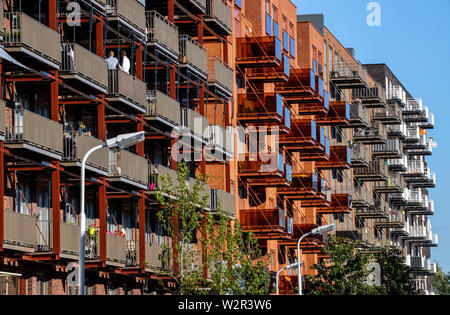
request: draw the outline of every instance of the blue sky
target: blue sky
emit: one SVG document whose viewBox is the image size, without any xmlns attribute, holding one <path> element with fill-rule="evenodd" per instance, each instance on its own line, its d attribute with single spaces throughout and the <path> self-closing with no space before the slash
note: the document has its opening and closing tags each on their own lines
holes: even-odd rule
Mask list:
<svg viewBox="0 0 450 315">
<path fill-rule="evenodd" d="M 432 248 L 432 261 L 438 262 L 446 272 L 450 271 L 450 213 L 449 209 L 450 197 L 449 183 L 450 179 L 450 98 L 447 94 L 450 90 L 450 0 L 435 0 L 427 2 L 416 0 L 377 0 L 381 7 L 381 27 L 369 27 L 366 20 L 369 13 L 366 9 L 371 0 L 291 0 L 298 8 L 299 14 L 323 13 L 325 17 L 325 24 L 341 42 L 346 47 L 356 48 L 356 58 L 363 63 L 386 63 L 397 77 L 414 97 L 420 97 L 435 115 L 436 128 L 430 133 L 438 143 L 438 147 L 428 159 L 431 169 L 437 173 L 437 187 L 429 192 L 435 203 L 436 214 L 431 218 L 434 233 L 439 233 L 439 248 Z"/>
</svg>

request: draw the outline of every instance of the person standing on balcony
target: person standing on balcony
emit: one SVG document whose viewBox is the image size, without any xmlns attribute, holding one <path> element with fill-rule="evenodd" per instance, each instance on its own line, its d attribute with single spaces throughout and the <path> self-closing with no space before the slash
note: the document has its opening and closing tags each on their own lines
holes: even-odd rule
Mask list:
<svg viewBox="0 0 450 315">
<path fill-rule="evenodd" d="M 119 61 L 114 55 L 114 51 L 110 50 L 108 54 L 109 57 L 105 59 L 107 63 L 107 66 L 108 70 L 116 70 L 118 66 L 120 68 L 122 67 L 119 65 Z"/>
<path fill-rule="evenodd" d="M 128 58 L 125 50 L 123 50 L 121 54 L 122 56 L 122 63 L 121 68 L 124 72 L 129 73 L 131 64 L 129 58 Z"/>
</svg>

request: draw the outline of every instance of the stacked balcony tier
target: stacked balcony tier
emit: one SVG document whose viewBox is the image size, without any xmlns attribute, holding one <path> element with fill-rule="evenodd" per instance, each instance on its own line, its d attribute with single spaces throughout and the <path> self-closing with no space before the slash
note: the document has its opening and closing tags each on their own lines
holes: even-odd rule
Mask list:
<svg viewBox="0 0 450 315">
<path fill-rule="evenodd" d="M 242 161 L 238 161 L 239 173 L 239 177 L 245 177 L 248 183 L 253 186 L 269 187 L 286 186 L 290 186 L 292 179 L 292 168 L 290 164 L 284 162 L 284 158 L 282 154 L 272 153 L 264 153 L 252 153 L 246 154 Z"/>
<path fill-rule="evenodd" d="M 364 105 L 369 108 L 382 108 L 386 107 L 386 99 L 385 90 L 379 86 L 369 87 L 353 89 L 352 94 L 353 100 L 360 102 Z"/>
<path fill-rule="evenodd" d="M 146 115 L 144 115 L 145 119 L 151 121 L 163 130 L 172 129 L 177 127 L 181 125 L 181 116 L 180 103 L 174 99 L 163 93 L 157 90 L 155 91 L 148 91 L 147 96 L 148 103 Z"/>
<path fill-rule="evenodd" d="M 108 88 L 108 74 L 107 65 L 104 59 L 91 52 L 79 44 L 70 44 L 66 43 L 63 44 L 62 57 L 62 64 L 59 76 L 71 85 L 87 94 L 92 93 L 106 93 Z"/>
<path fill-rule="evenodd" d="M 261 125 L 269 128 L 278 127 L 278 131 L 284 134 L 289 133 L 291 126 L 291 111 L 289 107 L 284 104 L 282 96 L 279 94 L 252 95 L 246 94 L 242 94 L 238 96 L 238 121 L 243 124 L 248 125 Z"/>
<path fill-rule="evenodd" d="M 5 32 L 5 36 L 3 44 L 7 52 L 13 57 L 23 64 L 39 71 L 47 68 L 59 69 L 61 62 L 61 50 L 60 37 L 58 33 L 29 16 L 23 13 L 4 13 Z"/>
<path fill-rule="evenodd" d="M 266 36 L 264 37 L 249 37 L 237 38 L 237 49 L 236 64 L 243 68 L 255 68 L 276 67 L 280 67 L 282 62 L 282 51 L 281 42 L 276 36 Z"/>
<path fill-rule="evenodd" d="M 204 17 L 205 23 L 217 34 L 223 36 L 227 36 L 231 34 L 232 26 L 232 10 L 230 6 L 227 1 L 223 0 L 207 0 L 206 13 Z"/>
<path fill-rule="evenodd" d="M 288 233 L 286 213 L 283 209 L 278 208 L 274 209 L 240 209 L 240 223 L 244 231 L 252 231 L 258 239 L 284 239 L 292 237 L 292 234 Z"/>
<path fill-rule="evenodd" d="M 340 102 L 330 102 L 328 114 L 317 119 L 317 123 L 321 125 L 328 126 L 338 126 L 342 128 L 347 128 L 351 127 L 350 122 L 350 106 L 347 102 L 344 101 Z"/>
<path fill-rule="evenodd" d="M 341 63 L 337 62 L 329 66 L 333 68 L 330 73 L 330 82 L 334 85 L 340 89 L 366 88 L 367 72 L 361 64 L 357 63 L 352 63 L 345 65 Z"/>
<path fill-rule="evenodd" d="M 145 7 L 143 3 L 139 1 L 133 0 L 106 0 L 106 12 L 108 16 L 108 21 L 119 24 L 123 27 L 125 27 L 141 38 L 145 38 L 146 23 L 145 12 Z"/>
<path fill-rule="evenodd" d="M 233 78 L 233 71 L 231 67 L 225 62 L 215 56 L 208 59 L 208 83 L 211 90 L 220 93 L 227 97 L 231 97 L 233 90 L 234 85 Z"/>
<path fill-rule="evenodd" d="M 155 11 L 146 11 L 147 29 L 147 43 L 149 46 L 153 46 L 160 52 L 165 55 L 170 57 L 177 61 L 180 53 L 180 46 L 179 41 L 178 28 L 172 23 L 164 17 Z"/>
<path fill-rule="evenodd" d="M 387 130 L 385 125 L 379 122 L 373 122 L 371 127 L 358 130 L 356 130 L 353 137 L 354 141 L 360 142 L 364 144 L 381 144 L 386 143 L 387 135 Z"/>
<path fill-rule="evenodd" d="M 307 113 L 308 110 L 319 113 L 325 113 L 328 105 L 328 99 L 326 105 L 324 102 L 325 94 L 323 82 L 322 78 L 316 75 L 312 69 L 291 69 L 289 73 L 290 76 L 288 81 L 276 84 L 275 91 L 284 97 L 286 102 L 290 104 L 299 104 L 299 112 L 303 112 Z"/>
<path fill-rule="evenodd" d="M 352 166 L 351 157 L 352 156 L 350 147 L 345 146 L 331 146 L 329 158 L 327 161 L 321 161 L 317 162 L 316 167 L 319 169 L 348 169 Z"/>
<path fill-rule="evenodd" d="M 369 162 L 369 167 L 359 167 L 354 169 L 354 177 L 360 181 L 364 182 L 369 181 L 384 181 L 388 179 L 388 168 L 385 162 L 381 160 L 373 160 Z"/>
<path fill-rule="evenodd" d="M 146 113 L 147 107 L 147 96 L 146 83 L 121 70 L 108 70 L 108 89 L 106 99 L 113 105 L 121 108 L 126 112 L 134 111 L 136 113 Z"/>
</svg>

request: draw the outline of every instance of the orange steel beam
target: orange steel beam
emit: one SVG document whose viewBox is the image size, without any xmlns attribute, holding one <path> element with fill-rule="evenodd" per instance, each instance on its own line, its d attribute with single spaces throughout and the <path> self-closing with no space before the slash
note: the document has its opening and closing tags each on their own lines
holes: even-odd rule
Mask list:
<svg viewBox="0 0 450 315">
<path fill-rule="evenodd" d="M 3 249 L 4 239 L 4 177 L 4 154 L 3 150 L 0 150 L 0 251 L 4 250 Z M 0 149 L 3 149 L 4 143 L 0 141 Z"/>
</svg>

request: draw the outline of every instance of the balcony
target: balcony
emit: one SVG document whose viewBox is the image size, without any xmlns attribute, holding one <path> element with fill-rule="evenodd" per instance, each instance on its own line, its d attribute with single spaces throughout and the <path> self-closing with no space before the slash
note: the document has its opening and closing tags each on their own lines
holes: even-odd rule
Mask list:
<svg viewBox="0 0 450 315">
<path fill-rule="evenodd" d="M 346 146 L 331 146 L 330 150 L 329 159 L 326 161 L 320 161 L 315 164 L 318 169 L 349 169 L 351 166 L 351 158 L 352 154 L 350 148 Z"/>
<path fill-rule="evenodd" d="M 309 161 L 328 160 L 329 154 L 329 140 L 324 136 L 325 132 L 323 127 L 317 126 L 315 120 L 309 119 L 302 120 L 296 119 L 291 121 L 291 131 L 289 134 L 280 136 L 279 145 L 292 152 L 298 152 L 302 153 L 302 161 Z"/>
<path fill-rule="evenodd" d="M 369 163 L 371 160 L 370 148 L 367 146 L 363 144 L 356 142 L 355 142 L 351 148 L 351 166 L 352 168 L 359 167 L 368 167 Z"/>
<path fill-rule="evenodd" d="M 326 104 L 324 104 L 325 92 L 322 78 L 318 77 L 312 69 L 291 69 L 289 73 L 290 76 L 287 82 L 278 83 L 275 87 L 275 91 L 283 96 L 288 104 L 300 104 L 299 107 L 300 112 L 305 111 L 310 107 L 309 110 L 313 110 L 317 106 L 320 110 L 316 109 L 317 113 L 321 113 L 328 104 L 328 98 Z"/>
<path fill-rule="evenodd" d="M 68 259 L 78 259 L 79 255 L 80 243 L 80 230 L 79 226 L 71 224 L 64 223 L 60 223 L 60 243 L 61 257 Z"/>
<path fill-rule="evenodd" d="M 214 93 L 217 89 L 224 93 L 228 96 L 231 96 L 233 91 L 233 70 L 228 64 L 216 57 L 210 57 L 208 60 L 208 83 L 211 89 Z"/>
<path fill-rule="evenodd" d="M 392 124 L 397 125 L 402 123 L 402 108 L 397 104 L 388 104 L 386 108 L 375 108 L 373 112 L 372 119 L 373 120 L 380 121 L 384 123 L 385 124 Z"/>
<path fill-rule="evenodd" d="M 334 85 L 340 89 L 345 89 L 362 88 L 366 87 L 367 72 L 361 64 L 355 62 L 347 64 L 347 67 L 341 63 L 337 62 L 332 65 L 330 73 L 330 82 Z"/>
<path fill-rule="evenodd" d="M 406 106 L 403 110 L 402 114 L 403 116 L 403 120 L 407 123 L 428 123 L 428 108 L 424 107 L 422 104 L 422 100 L 419 99 L 417 100 L 410 99 L 406 101 Z"/>
<path fill-rule="evenodd" d="M 431 171 L 429 167 L 426 167 L 424 173 L 424 177 L 422 178 L 417 178 L 412 181 L 412 186 L 415 188 L 432 188 L 436 187 L 436 174 L 432 172 Z"/>
<path fill-rule="evenodd" d="M 146 23 L 145 10 L 145 6 L 141 2 L 133 0 L 106 0 L 106 12 L 108 16 L 108 20 L 112 22 L 117 22 L 131 30 L 135 32 L 141 37 L 145 37 Z"/>
<path fill-rule="evenodd" d="M 406 102 L 406 94 L 402 87 L 398 86 L 394 86 L 394 87 L 388 89 L 387 98 L 387 99 L 390 104 L 395 103 L 401 106 L 405 106 Z"/>
<path fill-rule="evenodd" d="M 428 109 L 427 107 L 425 113 L 427 117 L 427 122 L 419 122 L 419 127 L 422 129 L 434 129 L 435 123 L 435 118 L 434 114 L 428 111 Z"/>
<path fill-rule="evenodd" d="M 106 252 L 107 262 L 106 260 L 107 265 L 118 267 L 124 267 L 126 262 L 127 246 L 127 241 L 125 237 L 118 236 L 111 234 L 106 234 Z"/>
<path fill-rule="evenodd" d="M 320 209 L 329 208 L 331 205 L 332 200 L 331 195 L 331 191 L 326 181 L 322 178 L 318 178 L 318 193 L 314 195 L 306 196 L 301 202 L 301 206 L 307 208 L 322 208 Z M 309 178 L 305 178 L 307 184 L 309 182 Z M 303 184 L 303 178 L 300 179 L 302 186 Z M 307 191 L 309 189 L 305 186 Z M 311 190 L 310 192 L 315 193 Z"/>
<path fill-rule="evenodd" d="M 70 44 L 64 43 L 62 46 L 62 64 L 59 76 L 76 88 L 85 92 L 88 91 L 93 93 L 97 92 L 106 93 L 108 86 L 108 75 L 107 66 L 105 60 L 81 46 L 77 44 Z"/>
<path fill-rule="evenodd" d="M 395 172 L 405 172 L 407 169 L 407 159 L 406 155 L 404 155 L 400 158 L 392 159 L 388 159 L 388 166 L 390 171 Z"/>
<path fill-rule="evenodd" d="M 238 164 L 240 177 L 245 177 L 250 185 L 255 186 L 267 187 L 290 186 L 292 179 L 292 168 L 290 164 L 286 163 L 282 154 L 272 153 L 262 153 L 253 153 L 247 154 L 244 161 L 239 161 Z"/>
<path fill-rule="evenodd" d="M 189 108 L 181 108 L 181 125 L 179 129 L 180 134 L 184 137 L 193 138 L 197 141 L 206 144 L 210 141 L 208 132 L 209 123 L 207 118 L 195 111 Z M 191 141 L 189 140 L 188 144 L 190 145 Z"/>
<path fill-rule="evenodd" d="M 180 53 L 180 46 L 178 28 L 172 23 L 167 19 L 155 11 L 146 11 L 147 35 L 147 46 L 153 46 L 163 54 L 168 56 L 177 61 Z"/>
<path fill-rule="evenodd" d="M 55 31 L 40 23 L 36 20 L 23 13 L 18 13 L 4 12 L 5 34 L 3 44 L 6 50 L 13 58 L 30 67 L 39 69 L 45 67 L 49 68 L 59 69 L 61 62 L 61 52 L 60 35 Z"/>
<path fill-rule="evenodd" d="M 393 173 L 389 172 L 388 178 L 387 181 L 385 181 L 375 182 L 373 186 L 373 190 L 379 193 L 383 193 L 387 194 L 392 193 L 401 193 L 405 187 L 406 185 L 405 181 L 404 181 L 402 176 L 398 173 Z"/>
<path fill-rule="evenodd" d="M 288 82 L 290 75 L 290 70 L 289 57 L 282 55 L 282 61 L 279 67 L 254 68 L 248 68 L 246 72 L 247 76 L 247 79 L 255 83 L 273 83 Z M 276 90 L 274 91 L 277 93 L 280 91 Z"/>
<path fill-rule="evenodd" d="M 362 211 L 366 210 L 369 206 L 373 206 L 374 205 L 373 196 L 372 192 L 366 186 L 362 185 L 356 185 L 353 187 L 352 206 L 352 207 L 356 209 L 357 216 L 360 211 Z"/>
<path fill-rule="evenodd" d="M 27 152 L 27 158 L 32 156 L 28 153 L 54 159 L 61 160 L 63 153 L 63 126 L 56 122 L 24 109 L 14 109 L 16 110 L 7 109 L 7 116 L 8 120 L 6 124 L 5 146 L 15 151 L 23 151 Z"/>
<path fill-rule="evenodd" d="M 151 121 L 163 129 L 172 129 L 180 126 L 181 122 L 181 116 L 180 103 L 174 99 L 163 93 L 157 90 L 155 91 L 148 91 L 147 96 L 148 103 L 147 108 L 147 112 L 145 116 L 146 119 Z"/>
<path fill-rule="evenodd" d="M 285 210 L 278 208 L 274 209 L 244 209 L 240 210 L 240 222 L 242 229 L 246 232 L 253 232 L 258 239 L 287 239 L 291 237 L 287 230 Z"/>
<path fill-rule="evenodd" d="M 167 251 L 172 249 L 163 250 L 162 246 L 154 242 L 150 243 L 146 242 L 145 245 L 145 256 L 144 261 L 147 262 L 146 269 L 151 272 L 170 271 L 173 263 L 170 258 Z M 128 250 L 135 247 L 136 257 L 139 257 L 140 253 L 139 248 L 138 241 L 128 241 Z"/>
<path fill-rule="evenodd" d="M 4 101 L 0 99 L 0 141 L 4 141 L 5 132 L 6 128 L 6 105 Z"/>
<path fill-rule="evenodd" d="M 208 75 L 208 61 L 207 52 L 206 48 L 193 39 L 187 35 L 180 35 L 179 40 L 180 44 L 180 65 L 187 67 L 191 71 L 198 74 L 202 78 L 206 79 Z"/>
<path fill-rule="evenodd" d="M 382 160 L 376 159 L 378 160 L 373 160 L 369 162 L 369 168 L 363 168 L 359 167 L 354 169 L 354 177 L 360 181 L 365 182 L 380 181 L 384 181 L 388 179 L 388 169 L 386 164 Z"/>
<path fill-rule="evenodd" d="M 247 94 L 240 94 L 238 97 L 238 111 L 237 118 L 240 123 L 250 125 L 261 125 L 269 127 L 278 127 L 279 132 L 283 133 L 287 133 L 290 131 L 291 123 L 291 110 L 284 104 L 282 96 L 279 94 L 267 94 L 259 96 L 250 96 Z"/>
<path fill-rule="evenodd" d="M 338 186 L 332 189 L 331 196 L 331 202 L 329 206 L 325 207 L 320 207 L 316 209 L 317 214 L 321 215 L 330 214 L 351 214 L 352 210 L 352 187 L 347 187 Z"/>
<path fill-rule="evenodd" d="M 294 201 L 298 200 L 315 199 L 319 200 L 325 198 L 321 194 L 319 182 L 320 178 L 317 174 L 312 174 L 304 173 L 297 165 L 294 169 L 292 176 L 292 184 L 288 187 L 283 187 L 277 188 L 277 193 L 287 199 L 294 200 Z"/>
<path fill-rule="evenodd" d="M 146 83 L 127 73 L 121 70 L 108 70 L 108 89 L 106 99 L 110 102 L 116 105 L 120 105 L 125 107 L 124 110 L 128 112 L 132 109 L 139 113 L 145 114 L 147 109 L 147 98 Z"/>
<path fill-rule="evenodd" d="M 24 252 L 34 252 L 35 250 L 37 240 L 36 237 L 36 223 L 37 225 L 36 217 L 15 212 L 7 210 L 4 210 L 4 241 L 3 248 L 13 250 Z"/>
<path fill-rule="evenodd" d="M 425 166 L 423 161 L 419 160 L 408 160 L 407 170 L 403 175 L 408 182 L 420 182 L 424 180 L 426 176 L 425 175 Z"/>
<path fill-rule="evenodd" d="M 212 160 L 219 161 L 223 162 L 234 158 L 234 135 L 232 131 L 225 129 L 218 125 L 210 125 L 208 128 L 208 132 L 210 132 L 210 140 L 205 149 L 207 149 L 204 152 L 206 161 Z"/>
<path fill-rule="evenodd" d="M 367 128 L 370 126 L 369 111 L 367 108 L 360 103 L 354 103 L 350 105 L 350 127 L 353 128 Z"/>
<path fill-rule="evenodd" d="M 95 146 L 102 145 L 104 142 L 94 137 L 88 136 L 88 135 L 75 132 L 65 133 L 64 144 L 64 160 L 63 165 L 66 167 L 74 167 L 78 168 L 81 167 L 82 160 L 86 153 Z M 104 148 L 91 154 L 86 163 L 86 170 L 105 176 L 107 176 L 109 171 L 108 159 L 109 155 L 108 148 Z M 74 172 L 79 173 L 79 169 Z"/>
<path fill-rule="evenodd" d="M 236 39 L 237 50 L 236 54 L 236 64 L 242 68 L 255 68 L 276 67 L 280 67 L 282 62 L 282 54 L 281 41 L 275 36 L 266 36 L 262 37 L 244 37 Z"/>
<path fill-rule="evenodd" d="M 386 143 L 384 144 L 374 144 L 372 147 L 373 157 L 379 158 L 390 159 L 401 158 L 404 156 L 403 153 L 403 144 L 400 140 L 394 139 L 388 139 Z"/>
<path fill-rule="evenodd" d="M 364 144 L 381 144 L 386 143 L 387 135 L 387 131 L 386 126 L 379 122 L 373 122 L 371 127 L 363 129 L 357 130 L 355 131 L 353 139 L 358 142 L 360 142 Z"/>
<path fill-rule="evenodd" d="M 211 192 L 211 211 L 214 212 L 221 211 L 229 216 L 233 218 L 235 217 L 235 203 L 236 199 L 234 195 L 226 192 L 220 189 L 212 189 Z"/>
<path fill-rule="evenodd" d="M 389 137 L 395 137 L 403 141 L 406 139 L 407 132 L 407 128 L 405 123 L 403 121 L 401 124 L 393 125 L 388 125 L 387 127 L 388 131 L 387 132 Z"/>
<path fill-rule="evenodd" d="M 117 152 L 113 151 L 109 151 L 109 174 L 108 181 L 120 184 L 130 185 L 144 190 L 148 188 L 148 163 L 147 159 L 125 150 L 122 150 Z"/>
<path fill-rule="evenodd" d="M 374 224 L 379 228 L 394 229 L 400 229 L 405 226 L 406 221 L 405 220 L 405 215 L 400 211 L 390 211 L 387 218 L 379 219 L 376 220 Z"/>
<path fill-rule="evenodd" d="M 205 23 L 210 27 L 217 33 L 222 36 L 226 36 L 231 35 L 232 25 L 232 13 L 231 6 L 224 0 L 207 0 L 207 14 L 204 18 Z"/>
<path fill-rule="evenodd" d="M 386 96 L 385 91 L 382 87 L 378 86 L 373 87 L 359 88 L 352 90 L 352 96 L 354 101 L 359 101 L 368 108 L 382 108 L 386 107 Z"/>
<path fill-rule="evenodd" d="M 331 126 L 340 126 L 341 128 L 345 128 L 350 127 L 350 106 L 347 102 L 343 101 L 344 102 L 330 102 L 328 114 L 317 119 L 317 123 L 320 125 Z"/>
</svg>

